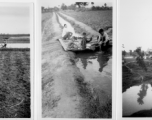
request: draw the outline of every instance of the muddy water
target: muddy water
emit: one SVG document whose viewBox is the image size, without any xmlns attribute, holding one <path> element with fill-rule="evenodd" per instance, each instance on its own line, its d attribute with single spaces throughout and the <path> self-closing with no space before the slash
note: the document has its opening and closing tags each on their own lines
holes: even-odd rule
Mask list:
<svg viewBox="0 0 152 120">
<path fill-rule="evenodd" d="M 152 82 L 148 82 L 150 83 L 144 83 L 140 85 L 131 87 L 130 88 L 126 90 L 127 91 L 123 93 L 123 116 L 129 116 L 134 113 L 138 112 L 142 110 L 148 110 L 152 109 Z"/>
<path fill-rule="evenodd" d="M 80 53 L 76 53 L 77 59 L 77 63 L 76 61 L 77 66 L 80 70 L 80 72 L 84 75 L 85 79 L 85 81 L 89 83 L 91 86 L 96 92 L 97 93 L 100 100 L 100 104 L 102 105 L 110 98 L 111 100 L 112 79 L 111 81 L 111 64 L 108 64 L 108 62 L 111 58 L 111 54 L 105 53 L 107 54 L 100 52 L 78 52 Z M 107 72 L 103 71 L 103 70 L 107 65 Z M 105 73 L 106 73 L 106 75 L 102 74 Z M 107 77 L 108 76 L 110 77 Z"/>
<path fill-rule="evenodd" d="M 30 44 L 20 43 L 16 43 L 12 44 L 7 44 L 7 48 L 30 48 Z"/>
</svg>

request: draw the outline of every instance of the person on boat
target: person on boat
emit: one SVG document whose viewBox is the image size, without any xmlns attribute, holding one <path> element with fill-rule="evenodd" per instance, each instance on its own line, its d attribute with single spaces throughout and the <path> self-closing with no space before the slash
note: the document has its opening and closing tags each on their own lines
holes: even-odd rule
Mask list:
<svg viewBox="0 0 152 120">
<path fill-rule="evenodd" d="M 74 40 L 75 42 L 75 36 L 72 37 L 70 43 L 69 41 L 68 47 L 72 49 L 80 49 L 85 50 L 86 48 L 87 36 L 85 32 L 79 37 L 81 38 L 80 41 L 81 39 L 80 44 L 75 44 Z"/>
<path fill-rule="evenodd" d="M 101 48 L 104 48 L 108 46 L 109 44 L 109 37 L 107 33 L 102 29 L 99 29 L 99 35 L 100 33 L 99 40 L 99 46 L 101 51 Z"/>
<path fill-rule="evenodd" d="M 71 38 L 74 34 L 75 33 L 73 28 L 71 27 L 67 27 L 67 24 L 64 24 L 63 28 L 62 35 L 63 40 L 66 40 Z"/>
<path fill-rule="evenodd" d="M 87 36 L 85 32 L 82 34 L 83 36 L 81 43 L 82 49 L 85 50 L 86 48 Z"/>
</svg>

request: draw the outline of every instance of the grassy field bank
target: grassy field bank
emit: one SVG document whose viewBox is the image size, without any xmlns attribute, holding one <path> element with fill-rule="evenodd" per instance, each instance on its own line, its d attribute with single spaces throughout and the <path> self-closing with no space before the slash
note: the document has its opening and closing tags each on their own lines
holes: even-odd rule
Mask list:
<svg viewBox="0 0 152 120">
<path fill-rule="evenodd" d="M 28 118 L 31 116 L 30 113 L 30 53 L 29 49 L 14 49 L 16 50 L 10 49 L 0 49 L 0 118 Z"/>
<path fill-rule="evenodd" d="M 95 30 L 96 31 L 97 31 L 101 28 L 105 29 L 106 31 L 108 27 L 109 28 L 112 28 L 112 10 L 104 11 L 90 11 L 78 12 L 71 10 L 66 10 L 68 11 L 63 11 L 63 13 L 70 16 L 83 23 L 89 26 Z"/>
<path fill-rule="evenodd" d="M 84 22 L 80 22 L 76 20 L 78 19 L 70 18 L 72 17 L 65 14 L 58 13 L 58 15 L 67 21 L 73 26 L 76 33 L 82 34 L 83 32 L 87 33 L 87 35 L 91 37 L 94 36 L 96 37 L 99 36 L 98 30 L 92 29 L 92 27 L 87 25 L 83 20 L 84 19 L 88 19 L 84 17 L 86 16 L 82 16 L 81 20 Z M 105 28 L 106 33 L 108 34 L 111 39 L 112 39 L 112 28 L 111 27 L 107 28 L 109 27 Z M 91 25 L 93 22 L 93 21 L 89 21 Z M 98 18 L 98 17 L 97 15 L 94 19 Z M 100 28 L 102 27 L 97 26 Z M 91 16 L 91 13 L 90 14 Z M 92 14 L 93 16 L 93 13 Z"/>
<path fill-rule="evenodd" d="M 52 13 L 43 13 L 42 18 L 42 22 L 41 29 L 42 33 L 45 27 L 46 21 L 47 21 L 52 17 Z"/>
<path fill-rule="evenodd" d="M 124 91 L 128 88 L 134 85 L 137 85 L 141 83 L 141 82 L 145 82 L 150 81 L 152 80 L 152 61 L 150 60 L 146 60 L 145 63 L 148 70 L 146 71 L 141 68 L 136 62 L 135 59 L 126 59 L 126 65 L 125 63 L 122 67 L 123 73 L 122 72 L 123 77 L 122 75 L 123 79 L 123 91 Z"/>
</svg>

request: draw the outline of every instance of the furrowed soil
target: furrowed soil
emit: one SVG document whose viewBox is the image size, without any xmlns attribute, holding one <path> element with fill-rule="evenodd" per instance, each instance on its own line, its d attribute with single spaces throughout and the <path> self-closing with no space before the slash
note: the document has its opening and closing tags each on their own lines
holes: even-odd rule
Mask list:
<svg viewBox="0 0 152 120">
<path fill-rule="evenodd" d="M 30 111 L 30 53 L 29 49 L 22 50 L 20 49 L 12 50 L 14 49 L 0 49 L 0 118 L 30 118 L 31 114 Z"/>
<path fill-rule="evenodd" d="M 42 15 L 42 69 L 42 117 L 63 118 L 104 118 L 111 117 L 111 111 L 107 112 L 105 106 L 101 106 L 100 103 L 101 102 L 99 97 L 95 90 L 90 86 L 89 82 L 86 81 L 84 76 L 80 71 L 80 70 L 76 65 L 76 57 L 74 53 L 72 52 L 65 52 L 57 39 L 61 38 L 62 30 L 62 28 L 55 13 L 46 13 Z M 44 17 L 47 15 L 51 17 L 46 19 L 48 20 L 44 20 Z M 106 73 L 103 74 L 107 74 L 107 71 Z"/>
</svg>

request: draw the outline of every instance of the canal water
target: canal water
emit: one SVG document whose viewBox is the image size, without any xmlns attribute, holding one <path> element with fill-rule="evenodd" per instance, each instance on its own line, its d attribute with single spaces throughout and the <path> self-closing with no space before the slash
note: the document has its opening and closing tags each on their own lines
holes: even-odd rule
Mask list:
<svg viewBox="0 0 152 120">
<path fill-rule="evenodd" d="M 86 82 L 90 84 L 93 89 L 94 87 L 94 89 L 98 95 L 100 100 L 100 104 L 102 105 L 106 103 L 107 100 L 112 99 L 111 97 L 112 93 L 112 61 L 111 54 L 99 52 L 89 52 L 85 51 L 87 52 L 80 52 L 76 53 L 77 59 L 76 65 L 80 70 L 80 71 L 84 76 Z"/>
<path fill-rule="evenodd" d="M 112 100 L 112 56 L 112 50 L 111 48 L 108 52 L 104 53 L 103 52 L 87 51 L 76 52 L 77 61 L 76 64 L 80 71 L 84 76 L 86 82 L 90 84 L 90 85 L 95 91 L 98 95 L 100 101 L 100 105 L 104 105 L 107 101 Z M 74 29 L 69 22 L 68 22 L 62 18 L 57 14 L 58 19 L 59 23 L 63 26 L 65 23 L 70 29 Z M 76 33 L 75 32 L 75 36 L 81 36 L 80 34 Z"/>
<path fill-rule="evenodd" d="M 123 116 L 129 116 L 140 111 L 147 110 L 148 110 L 152 109 L 152 79 L 151 81 L 147 82 L 149 81 L 140 84 L 138 85 L 133 86 L 127 89 L 123 94 Z"/>
</svg>

